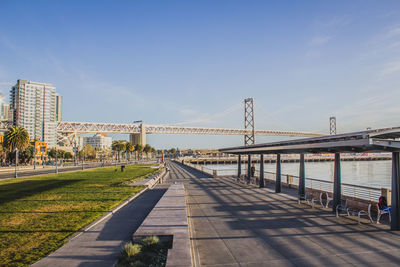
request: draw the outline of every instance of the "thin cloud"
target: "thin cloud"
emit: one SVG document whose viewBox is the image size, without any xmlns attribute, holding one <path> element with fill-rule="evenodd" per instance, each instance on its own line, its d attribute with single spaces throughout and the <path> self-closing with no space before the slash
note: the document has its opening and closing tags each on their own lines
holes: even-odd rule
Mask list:
<svg viewBox="0 0 400 267">
<path fill-rule="evenodd" d="M 386 34 L 386 38 L 393 38 L 399 36 L 400 36 L 400 26 L 398 26 L 393 28 L 392 28 L 388 30 Z"/>
<path fill-rule="evenodd" d="M 11 82 L 0 82 L 0 86 L 11 86 L 15 84 Z"/>
<path fill-rule="evenodd" d="M 324 45 L 330 41 L 333 37 L 331 36 L 317 36 L 315 37 L 308 43 L 312 46 L 320 46 Z"/>
<path fill-rule="evenodd" d="M 215 122 L 215 119 L 227 116 L 228 115 L 241 108 L 242 107 L 242 103 L 240 103 L 230 107 L 223 111 L 219 113 L 211 115 L 209 114 L 204 114 L 200 116 L 195 119 L 187 121 L 176 123 L 173 124 L 175 125 L 185 125 L 190 124 L 207 123 L 211 123 Z"/>
<path fill-rule="evenodd" d="M 385 64 L 382 70 L 380 71 L 379 76 L 381 78 L 385 78 L 383 77 L 388 76 L 398 72 L 400 72 L 400 60 L 398 61 L 393 61 Z"/>
</svg>

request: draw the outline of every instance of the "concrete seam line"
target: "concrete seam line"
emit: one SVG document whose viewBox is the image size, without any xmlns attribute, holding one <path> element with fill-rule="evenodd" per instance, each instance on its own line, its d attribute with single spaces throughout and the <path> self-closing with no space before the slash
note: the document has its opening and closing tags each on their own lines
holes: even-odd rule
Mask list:
<svg viewBox="0 0 400 267">
<path fill-rule="evenodd" d="M 186 188 L 185 189 L 185 197 L 187 209 L 188 218 L 188 224 L 189 232 L 192 237 L 194 237 L 194 230 L 195 232 L 193 225 L 192 226 L 193 222 L 191 218 L 190 220 L 191 215 L 189 206 L 187 202 L 188 202 L 188 196 Z M 200 265 L 200 263 L 198 261 L 198 256 L 195 250 L 195 246 L 194 244 L 195 242 L 193 238 L 193 240 L 189 237 L 190 238 L 191 250 L 192 254 L 191 252 L 192 266 L 195 267 L 199 267 Z"/>
<path fill-rule="evenodd" d="M 146 191 L 148 190 L 148 188 L 144 188 L 136 194 L 132 196 L 127 200 L 120 204 L 112 210 L 107 212 L 108 213 L 104 215 L 88 225 L 83 228 L 66 240 L 68 241 L 68 242 L 83 234 L 85 232 L 86 232 L 104 220 L 112 215 L 117 211 L 126 205 L 130 202 L 138 197 Z"/>
</svg>

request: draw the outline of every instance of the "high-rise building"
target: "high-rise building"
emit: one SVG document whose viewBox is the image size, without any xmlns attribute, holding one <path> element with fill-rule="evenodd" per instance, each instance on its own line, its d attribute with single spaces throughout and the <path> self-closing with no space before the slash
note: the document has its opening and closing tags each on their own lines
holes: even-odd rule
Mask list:
<svg viewBox="0 0 400 267">
<path fill-rule="evenodd" d="M 50 84 L 22 80 L 18 80 L 16 85 L 11 88 L 10 95 L 10 110 L 12 110 L 13 116 L 12 115 L 13 125 L 24 127 L 28 132 L 31 139 L 46 142 L 48 147 L 55 147 L 57 139 L 56 129 L 57 125 L 56 108 L 56 87 Z"/>
<path fill-rule="evenodd" d="M 12 111 L 11 113 L 9 104 L 4 104 L 2 110 L 2 111 L 4 115 L 4 120 L 11 121 L 12 121 Z"/>
<path fill-rule="evenodd" d="M 4 97 L 0 92 L 0 120 L 5 120 L 8 115 L 8 111 L 6 109 L 5 111 L 6 106 L 4 98 Z"/>
<path fill-rule="evenodd" d="M 58 94 L 56 94 L 56 121 L 59 122 L 62 120 L 62 96 L 61 96 Z"/>
</svg>

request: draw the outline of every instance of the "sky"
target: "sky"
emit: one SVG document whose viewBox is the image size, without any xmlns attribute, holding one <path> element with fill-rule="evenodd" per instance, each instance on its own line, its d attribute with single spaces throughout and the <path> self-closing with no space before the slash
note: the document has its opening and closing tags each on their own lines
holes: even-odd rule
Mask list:
<svg viewBox="0 0 400 267">
<path fill-rule="evenodd" d="M 329 133 L 329 117 L 336 116 L 338 134 L 372 128 L 400 126 L 400 1 L 318 1 L 236 1 L 232 0 L 206 1 L 39 1 L 0 0 L 0 92 L 8 98 L 10 88 L 19 79 L 50 83 L 57 87 L 57 92 L 63 96 L 63 121 L 76 121 L 128 123 L 138 120 L 151 124 L 233 128 L 244 128 L 244 98 L 254 97 L 255 111 L 255 129 L 284 130 Z M 243 136 L 151 135 L 147 135 L 148 143 L 157 148 L 218 148 L 243 144 Z M 280 140 L 284 137 L 256 137 L 257 143 Z"/>
</svg>

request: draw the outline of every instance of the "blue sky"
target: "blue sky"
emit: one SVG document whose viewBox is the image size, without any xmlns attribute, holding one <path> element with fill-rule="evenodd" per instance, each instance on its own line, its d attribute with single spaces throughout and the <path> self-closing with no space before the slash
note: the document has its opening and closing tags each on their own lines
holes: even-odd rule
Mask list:
<svg viewBox="0 0 400 267">
<path fill-rule="evenodd" d="M 369 128 L 400 126 L 400 1 L 36 1 L 0 0 L 0 92 L 7 96 L 10 87 L 18 78 L 51 83 L 64 98 L 63 120 L 70 121 L 119 122 L 128 123 L 138 119 L 150 124 L 173 124 L 193 126 L 243 128 L 243 99 L 249 97 L 255 98 L 256 128 L 261 129 L 329 132 L 329 116 L 336 116 L 339 133 Z M 147 142 L 157 147 L 220 147 L 243 144 L 243 136 L 198 136 L 150 135 Z M 278 139 L 270 137 L 259 137 L 257 143 Z"/>
</svg>

